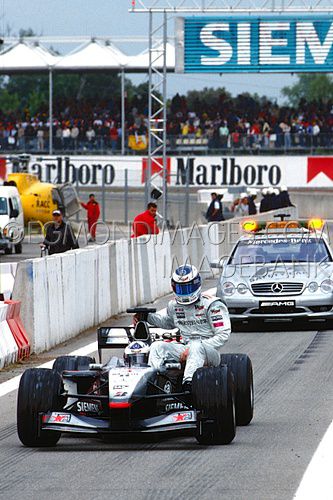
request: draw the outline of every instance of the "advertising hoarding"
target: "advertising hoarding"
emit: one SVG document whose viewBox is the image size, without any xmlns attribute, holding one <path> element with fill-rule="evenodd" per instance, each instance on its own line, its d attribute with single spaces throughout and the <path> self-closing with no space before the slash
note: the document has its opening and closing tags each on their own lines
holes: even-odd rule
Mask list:
<svg viewBox="0 0 333 500">
<path fill-rule="evenodd" d="M 167 161 L 168 183 L 171 187 L 184 188 L 188 179 L 190 187 L 207 188 L 247 186 L 257 188 L 265 186 L 277 186 L 284 184 L 290 187 L 333 187 L 333 156 L 239 156 L 235 155 L 217 156 L 184 156 L 168 157 Z M 104 186 L 108 188 L 123 188 L 125 184 L 125 172 L 127 169 L 128 187 L 140 188 L 144 187 L 145 172 L 147 168 L 147 157 L 109 156 L 93 156 L 84 158 L 80 156 L 66 157 L 46 157 L 42 159 L 32 156 L 28 166 L 28 172 L 37 175 L 42 181 L 61 183 L 70 182 L 80 188 L 87 187 L 91 188 Z M 153 171 L 155 175 L 153 183 L 162 186 L 162 170 L 154 165 Z M 8 175 L 12 170 L 12 164 L 8 161 L 5 168 Z"/>
<path fill-rule="evenodd" d="M 303 14 L 295 16 L 278 15 L 263 17 L 240 16 L 236 17 L 231 16 L 178 18 L 176 26 L 176 71 L 188 73 L 236 73 L 275 72 L 333 72 L 333 15 L 319 16 Z"/>
</svg>

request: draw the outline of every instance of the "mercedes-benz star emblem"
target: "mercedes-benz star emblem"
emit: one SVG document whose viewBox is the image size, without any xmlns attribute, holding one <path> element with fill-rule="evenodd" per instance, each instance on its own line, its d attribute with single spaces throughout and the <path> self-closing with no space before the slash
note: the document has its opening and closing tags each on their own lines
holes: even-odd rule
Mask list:
<svg viewBox="0 0 333 500">
<path fill-rule="evenodd" d="M 280 283 L 273 283 L 271 287 L 272 292 L 275 293 L 281 293 L 283 290 L 283 285 Z"/>
</svg>

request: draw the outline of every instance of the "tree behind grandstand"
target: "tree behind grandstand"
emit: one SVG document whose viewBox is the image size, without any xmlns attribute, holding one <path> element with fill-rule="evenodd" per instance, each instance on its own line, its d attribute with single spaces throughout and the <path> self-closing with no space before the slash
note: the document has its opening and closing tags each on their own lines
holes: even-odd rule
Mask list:
<svg viewBox="0 0 333 500">
<path fill-rule="evenodd" d="M 330 75 L 324 74 L 301 74 L 297 75 L 298 81 L 296 84 L 282 89 L 282 94 L 287 97 L 290 104 L 294 107 L 298 107 L 301 101 L 314 102 L 320 102 L 327 103 L 333 101 L 333 81 Z"/>
</svg>

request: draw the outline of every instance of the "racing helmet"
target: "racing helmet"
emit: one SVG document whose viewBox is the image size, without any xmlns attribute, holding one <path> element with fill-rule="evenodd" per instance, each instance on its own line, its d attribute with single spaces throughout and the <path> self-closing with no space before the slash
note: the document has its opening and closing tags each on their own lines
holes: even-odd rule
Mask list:
<svg viewBox="0 0 333 500">
<path fill-rule="evenodd" d="M 132 342 L 125 348 L 124 357 L 125 364 L 129 366 L 146 366 L 148 363 L 149 352 L 150 348 L 149 345 L 142 341 L 136 340 Z"/>
<path fill-rule="evenodd" d="M 199 273 L 196 267 L 189 265 L 185 265 L 177 268 L 173 274 L 171 282 L 173 291 L 175 295 L 176 302 L 180 304 L 191 304 L 195 302 L 199 299 L 201 292 L 201 278 Z"/>
</svg>

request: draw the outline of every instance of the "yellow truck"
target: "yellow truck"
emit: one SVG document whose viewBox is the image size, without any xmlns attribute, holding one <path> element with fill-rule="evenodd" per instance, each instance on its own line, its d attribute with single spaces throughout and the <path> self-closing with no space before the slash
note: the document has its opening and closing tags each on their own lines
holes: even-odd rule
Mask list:
<svg viewBox="0 0 333 500">
<path fill-rule="evenodd" d="M 52 212 L 56 209 L 60 209 L 65 218 L 69 218 L 79 212 L 81 208 L 75 188 L 69 183 L 57 185 L 51 183 L 41 182 L 36 175 L 23 172 L 8 174 L 6 183 L 4 184 L 17 187 L 21 200 L 23 208 L 25 226 L 31 221 L 40 221 L 43 225 L 52 219 Z"/>
</svg>

